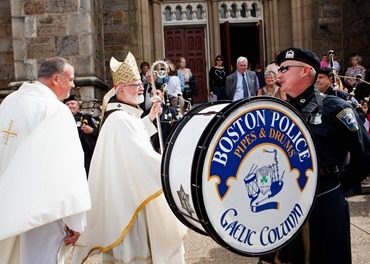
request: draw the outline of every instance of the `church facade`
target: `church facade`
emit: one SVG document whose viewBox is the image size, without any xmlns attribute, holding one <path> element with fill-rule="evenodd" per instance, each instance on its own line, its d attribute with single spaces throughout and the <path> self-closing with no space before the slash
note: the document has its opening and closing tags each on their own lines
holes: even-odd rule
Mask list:
<svg viewBox="0 0 370 264">
<path fill-rule="evenodd" d="M 250 0 L 243 1 L 221 0 L 42 0 L 1 0 L 0 8 L 0 100 L 20 86 L 22 82 L 37 80 L 37 68 L 45 58 L 57 55 L 69 59 L 75 67 L 76 77 L 75 84 L 79 89 L 84 108 L 90 109 L 94 103 L 99 102 L 112 84 L 109 68 L 109 60 L 113 56 L 121 62 L 129 50 L 133 53 L 139 66 L 142 61 L 153 62 L 167 58 L 175 61 L 179 57 L 185 58 L 196 79 L 199 94 L 194 99 L 196 103 L 206 102 L 208 98 L 208 71 L 214 64 L 214 58 L 221 53 L 225 59 L 225 65 L 231 69 L 239 56 L 247 57 L 252 68 L 258 63 L 265 66 L 272 61 L 275 52 L 292 46 L 310 49 L 320 55 L 334 49 L 341 60 L 342 68 L 346 68 L 349 56 L 358 52 L 363 58 L 364 66 L 370 66 L 369 28 L 370 6 L 369 1 L 343 0 Z"/>
</svg>

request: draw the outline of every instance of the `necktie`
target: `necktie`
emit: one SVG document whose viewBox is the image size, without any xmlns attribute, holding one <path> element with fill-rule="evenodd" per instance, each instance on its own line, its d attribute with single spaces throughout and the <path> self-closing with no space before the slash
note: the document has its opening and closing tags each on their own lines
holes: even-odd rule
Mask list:
<svg viewBox="0 0 370 264">
<path fill-rule="evenodd" d="M 250 97 L 250 95 L 247 83 L 245 77 L 245 73 L 242 74 L 242 80 L 243 78 L 242 82 L 243 86 L 244 96 L 246 98 Z"/>
</svg>

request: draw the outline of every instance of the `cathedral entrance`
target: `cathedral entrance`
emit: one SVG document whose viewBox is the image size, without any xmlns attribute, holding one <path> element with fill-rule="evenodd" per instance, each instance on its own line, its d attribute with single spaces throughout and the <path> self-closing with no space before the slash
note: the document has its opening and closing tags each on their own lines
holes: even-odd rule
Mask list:
<svg viewBox="0 0 370 264">
<path fill-rule="evenodd" d="M 249 23 L 245 24 L 239 23 L 232 24 L 228 22 L 224 22 L 224 23 L 220 25 L 221 44 L 222 54 L 224 57 L 224 61 L 225 65 L 228 65 L 230 73 L 235 68 L 237 57 L 243 56 L 247 58 L 251 66 L 251 70 L 254 70 L 256 64 L 259 63 L 264 65 L 263 41 L 263 37 L 261 25 L 259 22 L 253 23 Z"/>
<path fill-rule="evenodd" d="M 168 27 L 164 29 L 165 47 L 165 56 L 175 63 L 178 58 L 183 57 L 186 59 L 187 64 L 195 78 L 198 91 L 198 95 L 193 97 L 194 103 L 202 103 L 207 101 L 207 78 L 206 65 L 205 42 L 205 38 L 204 27 L 175 28 Z"/>
</svg>

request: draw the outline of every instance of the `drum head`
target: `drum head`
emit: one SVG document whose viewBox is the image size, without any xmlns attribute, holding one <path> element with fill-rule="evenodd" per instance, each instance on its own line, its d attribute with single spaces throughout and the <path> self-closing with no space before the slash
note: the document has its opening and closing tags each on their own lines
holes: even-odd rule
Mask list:
<svg viewBox="0 0 370 264">
<path fill-rule="evenodd" d="M 223 246 L 236 253 L 243 255 L 262 255 L 277 250 L 289 242 L 300 230 L 310 214 L 314 201 L 317 189 L 318 173 L 318 165 L 316 151 L 309 128 L 296 110 L 287 103 L 273 97 L 255 97 L 235 102 L 225 107 L 222 118 L 214 118 L 208 125 L 199 140 L 199 145 L 194 155 L 192 180 L 192 197 L 197 202 L 195 208 L 196 213 L 208 235 Z"/>
<path fill-rule="evenodd" d="M 193 109 L 185 115 L 172 131 L 165 145 L 162 160 L 161 170 L 162 174 L 162 184 L 165 197 L 171 209 L 175 215 L 184 225 L 201 234 L 208 235 L 202 226 L 201 221 L 195 213 L 195 207 L 199 201 L 195 201 L 191 195 L 191 176 L 195 174 L 193 166 L 194 160 L 198 160 L 198 156 L 194 156 L 195 150 L 197 148 L 199 139 L 204 131 L 207 131 L 207 125 L 215 116 L 222 115 L 222 109 L 226 106 L 230 104 L 230 101 L 217 101 L 203 104 Z"/>
</svg>

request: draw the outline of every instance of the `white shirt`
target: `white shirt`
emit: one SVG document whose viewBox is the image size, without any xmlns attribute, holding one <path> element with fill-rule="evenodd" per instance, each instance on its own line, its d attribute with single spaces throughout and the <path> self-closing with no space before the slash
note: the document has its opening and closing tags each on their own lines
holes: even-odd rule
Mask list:
<svg viewBox="0 0 370 264">
<path fill-rule="evenodd" d="M 178 76 L 171 76 L 168 82 L 167 89 L 168 89 L 167 94 L 171 96 L 176 97 L 180 95 L 180 96 L 182 95 L 181 88 L 181 82 Z"/>
<path fill-rule="evenodd" d="M 244 96 L 243 83 L 243 76 L 238 70 L 237 72 L 237 83 L 235 93 L 233 98 L 233 102 L 234 101 L 244 98 L 248 96 Z M 244 77 L 247 83 L 247 79 L 245 74 L 244 72 Z M 247 88 L 248 90 L 248 85 Z"/>
</svg>

